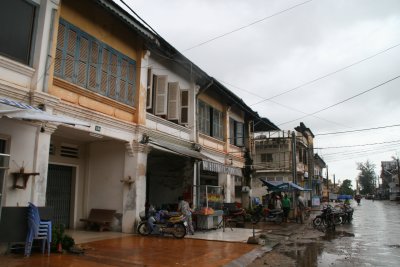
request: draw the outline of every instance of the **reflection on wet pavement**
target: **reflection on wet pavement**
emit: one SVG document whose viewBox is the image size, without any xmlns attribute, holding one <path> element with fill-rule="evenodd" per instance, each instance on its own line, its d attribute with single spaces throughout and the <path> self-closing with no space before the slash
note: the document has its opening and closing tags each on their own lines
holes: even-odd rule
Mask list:
<svg viewBox="0 0 400 267">
<path fill-rule="evenodd" d="M 400 230 L 400 224 L 400 206 L 396 202 L 382 201 L 363 200 L 360 206 L 353 204 L 355 210 L 352 224 L 338 225 L 335 232 L 328 232 L 323 236 L 314 242 L 305 242 L 304 239 L 300 241 L 287 244 L 281 250 L 285 255 L 297 261 L 297 266 L 400 266 Z"/>
</svg>

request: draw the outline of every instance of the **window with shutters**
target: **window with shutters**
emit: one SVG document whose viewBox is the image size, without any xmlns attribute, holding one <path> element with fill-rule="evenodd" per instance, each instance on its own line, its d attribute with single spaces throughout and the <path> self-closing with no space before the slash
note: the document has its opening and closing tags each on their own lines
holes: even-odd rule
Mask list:
<svg viewBox="0 0 400 267">
<path fill-rule="evenodd" d="M 33 1 L 21 0 L 2 0 L 0 10 L 0 54 L 27 65 L 31 65 L 31 55 L 33 47 L 35 22 L 37 14 L 37 7 Z"/>
<path fill-rule="evenodd" d="M 132 59 L 128 57 L 64 20 L 60 19 L 58 31 L 55 63 L 55 75 L 77 85 L 131 106 L 134 106 L 134 99 L 136 91 L 136 62 Z"/>
<path fill-rule="evenodd" d="M 199 131 L 202 133 L 222 140 L 223 138 L 223 113 L 220 111 L 212 107 L 200 100 L 199 99 L 198 110 L 199 114 L 198 115 L 198 123 Z"/>
<path fill-rule="evenodd" d="M 172 83 L 168 83 L 168 112 L 167 116 L 168 120 L 179 120 L 179 114 L 180 94 L 180 90 L 179 83 L 177 82 L 170 82 Z"/>
<path fill-rule="evenodd" d="M 148 68 L 147 73 L 147 80 L 146 97 L 146 109 L 151 109 L 153 106 L 153 80 L 152 69 L 150 68 Z"/>
<path fill-rule="evenodd" d="M 167 115 L 168 93 L 168 87 L 167 76 L 165 75 L 161 75 L 159 76 L 155 76 L 154 80 L 155 96 L 155 115 Z"/>
<path fill-rule="evenodd" d="M 186 124 L 188 123 L 189 111 L 189 91 L 187 90 L 181 90 L 180 107 L 180 119 L 179 123 L 182 124 Z"/>
<path fill-rule="evenodd" d="M 244 146 L 245 131 L 244 130 L 244 123 L 233 120 L 235 119 L 230 118 L 229 122 L 230 132 L 230 144 L 238 146 Z"/>
</svg>

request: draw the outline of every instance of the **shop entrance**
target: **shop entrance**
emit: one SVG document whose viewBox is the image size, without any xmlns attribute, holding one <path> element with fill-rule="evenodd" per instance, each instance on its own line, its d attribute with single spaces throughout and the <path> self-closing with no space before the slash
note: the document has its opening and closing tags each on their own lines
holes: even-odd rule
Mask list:
<svg viewBox="0 0 400 267">
<path fill-rule="evenodd" d="M 186 199 L 190 198 L 192 194 L 193 180 L 194 172 L 193 170 L 194 162 L 192 158 L 156 149 L 152 149 L 148 156 L 147 165 L 147 171 L 146 178 L 147 184 L 146 199 L 149 203 L 157 208 L 172 210 L 177 210 L 178 197 L 182 196 Z"/>
<path fill-rule="evenodd" d="M 64 224 L 67 229 L 70 225 L 71 190 L 72 186 L 72 178 L 75 168 L 70 166 L 57 165 L 53 164 L 49 164 L 48 171 L 47 187 L 46 196 L 46 206 L 53 207 L 53 219 L 54 225 Z"/>
</svg>

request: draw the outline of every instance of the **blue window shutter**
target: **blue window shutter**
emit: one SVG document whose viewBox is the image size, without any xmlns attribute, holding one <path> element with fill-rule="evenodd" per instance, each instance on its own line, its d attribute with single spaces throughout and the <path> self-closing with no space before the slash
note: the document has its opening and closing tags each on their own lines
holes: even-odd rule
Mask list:
<svg viewBox="0 0 400 267">
<path fill-rule="evenodd" d="M 133 106 L 136 92 L 136 62 L 128 57 L 117 51 L 64 20 L 60 19 L 57 43 L 55 65 L 55 75 L 80 86 L 126 104 Z"/>
</svg>

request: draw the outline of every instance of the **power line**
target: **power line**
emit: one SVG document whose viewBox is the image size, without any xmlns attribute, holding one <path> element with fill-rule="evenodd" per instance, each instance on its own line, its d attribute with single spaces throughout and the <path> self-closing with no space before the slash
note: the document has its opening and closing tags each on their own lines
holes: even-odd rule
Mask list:
<svg viewBox="0 0 400 267">
<path fill-rule="evenodd" d="M 279 124 L 277 125 L 279 126 L 293 122 L 310 116 L 326 110 L 341 104 L 355 98 L 373 90 L 374 90 L 382 86 L 399 78 L 400 78 L 400 75 L 397 76 L 386 81 L 373 87 L 359 93 L 343 100 L 324 108 L 316 111 L 305 116 L 289 121 Z"/>
<path fill-rule="evenodd" d="M 387 128 L 396 127 L 400 126 L 400 124 L 397 124 L 393 125 L 384 126 L 368 128 L 353 130 L 344 131 L 332 132 L 317 134 L 313 134 L 316 136 L 327 135 L 331 135 L 347 133 L 360 132 L 366 131 L 379 129 L 383 129 Z"/>
<path fill-rule="evenodd" d="M 263 18 L 255 21 L 251 23 L 233 30 L 210 39 L 188 48 L 182 51 L 184 52 L 188 51 L 206 44 L 226 36 L 244 29 L 252 26 L 256 24 L 276 16 L 291 10 L 300 6 L 308 3 L 313 1 L 314 0 L 310 0 L 303 2 L 290 7 L 273 14 Z"/>
<path fill-rule="evenodd" d="M 382 144 L 391 143 L 396 143 L 400 142 L 400 140 L 396 140 L 392 141 L 383 142 L 375 143 L 364 144 L 356 145 L 341 146 L 333 147 L 322 147 L 319 148 L 317 147 L 313 149 L 332 149 L 341 148 L 352 147 L 356 147 L 372 145 Z"/>
<path fill-rule="evenodd" d="M 365 61 L 377 56 L 388 51 L 397 47 L 400 46 L 400 43 L 397 44 L 392 46 L 379 52 L 368 57 L 362 59 L 358 61 L 352 63 L 335 71 L 329 73 L 297 86 L 291 89 L 287 90 L 268 98 L 266 98 L 260 101 L 253 104 L 250 104 L 250 106 L 253 106 L 283 95 L 315 82 L 347 69 Z"/>
</svg>

